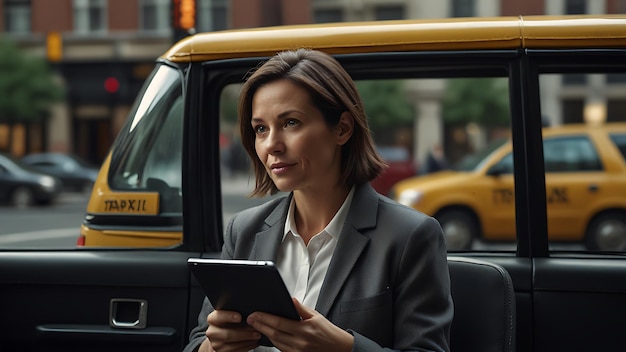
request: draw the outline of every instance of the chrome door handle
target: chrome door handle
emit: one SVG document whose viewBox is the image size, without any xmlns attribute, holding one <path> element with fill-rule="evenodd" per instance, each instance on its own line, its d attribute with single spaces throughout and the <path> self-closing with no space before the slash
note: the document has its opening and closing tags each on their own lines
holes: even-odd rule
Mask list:
<svg viewBox="0 0 626 352">
<path fill-rule="evenodd" d="M 147 309 L 148 303 L 146 300 L 138 299 L 116 298 L 110 300 L 110 312 L 109 323 L 111 327 L 116 328 L 142 329 L 146 327 L 147 317 Z"/>
</svg>

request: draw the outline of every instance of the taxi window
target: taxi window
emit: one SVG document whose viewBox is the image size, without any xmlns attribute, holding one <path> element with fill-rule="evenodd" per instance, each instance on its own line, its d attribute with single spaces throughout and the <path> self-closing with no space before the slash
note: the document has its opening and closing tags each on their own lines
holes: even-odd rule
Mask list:
<svg viewBox="0 0 626 352">
<path fill-rule="evenodd" d="M 162 66 L 151 79 L 159 82 L 160 89 L 148 89 L 137 105 L 134 115 L 132 115 L 113 148 L 112 164 L 110 174 L 110 187 L 114 190 L 147 190 L 160 192 L 161 197 L 167 197 L 167 202 L 159 202 L 162 206 L 161 212 L 168 211 L 181 211 L 182 207 L 182 177 L 183 105 L 182 89 L 179 72 L 166 66 Z"/>
<path fill-rule="evenodd" d="M 489 155 L 506 143 L 508 139 L 502 138 L 490 142 L 488 146 L 482 150 L 465 156 L 459 162 L 456 166 L 456 169 L 460 171 L 474 171 L 480 169 L 487 160 Z M 506 165 L 506 169 L 510 169 L 511 170 L 506 172 L 512 172 L 512 153 L 502 160 L 499 164 L 502 163 L 508 165 L 510 162 L 510 167 Z"/>
<path fill-rule="evenodd" d="M 575 137 L 571 138 L 557 138 L 544 141 L 544 150 L 545 172 L 551 172 L 600 171 L 602 167 L 598 154 L 588 137 Z"/>
<path fill-rule="evenodd" d="M 498 163 L 491 167 L 489 173 L 492 174 L 496 173 L 503 174 L 512 174 L 514 171 L 514 167 L 513 154 L 509 153 L 498 162 Z"/>
<path fill-rule="evenodd" d="M 376 146 L 390 166 L 371 184 L 379 193 L 398 200 L 401 192 L 409 193 L 422 192 L 424 201 L 407 204 L 438 219 L 450 240 L 447 242 L 449 251 L 473 250 L 514 251 L 516 247 L 514 194 L 513 175 L 489 176 L 486 171 L 494 162 L 493 153 L 510 141 L 510 123 L 508 78 L 471 76 L 465 77 L 387 78 L 370 79 L 358 76 L 355 81 L 362 98 Z M 226 225 L 235 213 L 268 200 L 247 197 L 254 185 L 254 177 L 250 169 L 250 162 L 240 143 L 237 126 L 236 99 L 241 85 L 233 84 L 222 89 L 220 112 L 220 145 L 223 221 Z M 465 170 L 469 163 L 478 176 L 470 176 Z M 391 187 L 403 182 L 407 183 L 394 194 Z M 436 153 L 440 153 L 438 160 L 433 160 Z M 475 180 L 473 185 L 468 185 L 468 180 Z"/>
<path fill-rule="evenodd" d="M 551 252 L 586 252 L 603 253 L 626 252 L 626 202 L 623 195 L 626 191 L 626 170 L 624 166 L 624 156 L 626 152 L 626 106 L 622 103 L 626 97 L 618 72 L 603 72 L 604 68 L 590 67 L 589 72 L 553 73 L 540 75 L 541 112 L 543 119 L 543 126 L 547 217 L 549 248 Z"/>
<path fill-rule="evenodd" d="M 621 154 L 623 159 L 626 159 L 626 134 L 612 134 L 610 139 L 614 142 Z"/>
</svg>

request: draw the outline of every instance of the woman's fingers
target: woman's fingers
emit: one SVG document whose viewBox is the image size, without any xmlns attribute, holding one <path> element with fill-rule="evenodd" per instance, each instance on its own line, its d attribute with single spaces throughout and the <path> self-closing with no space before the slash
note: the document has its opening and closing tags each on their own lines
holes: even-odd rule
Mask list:
<svg viewBox="0 0 626 352">
<path fill-rule="evenodd" d="M 242 319 L 240 314 L 236 312 L 232 311 L 222 310 L 215 310 L 209 314 L 207 320 L 210 325 L 219 325 L 232 324 L 241 323 Z"/>
<path fill-rule="evenodd" d="M 247 351 L 256 347 L 261 336 L 261 334 L 243 322 L 240 314 L 236 312 L 219 310 L 214 310 L 207 318 L 209 326 L 205 334 L 209 340 L 213 350 L 222 352 Z"/>
</svg>

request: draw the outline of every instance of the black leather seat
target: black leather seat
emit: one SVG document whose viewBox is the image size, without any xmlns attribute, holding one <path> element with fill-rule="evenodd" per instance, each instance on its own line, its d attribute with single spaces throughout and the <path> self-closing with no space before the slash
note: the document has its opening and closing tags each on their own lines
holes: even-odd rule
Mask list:
<svg viewBox="0 0 626 352">
<path fill-rule="evenodd" d="M 450 256 L 448 260 L 451 280 L 451 291 L 455 309 L 455 314 L 451 329 L 451 352 L 504 352 L 515 351 L 515 331 L 516 327 L 515 314 L 515 296 L 511 278 L 506 270 L 499 265 L 471 258 Z"/>
</svg>

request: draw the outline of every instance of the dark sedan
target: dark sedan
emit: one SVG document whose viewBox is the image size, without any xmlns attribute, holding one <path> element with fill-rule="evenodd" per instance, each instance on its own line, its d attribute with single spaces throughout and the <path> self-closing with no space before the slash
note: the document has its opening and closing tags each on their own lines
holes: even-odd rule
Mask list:
<svg viewBox="0 0 626 352">
<path fill-rule="evenodd" d="M 72 191 L 76 191 L 90 193 L 97 176 L 99 170 L 96 166 L 92 165 L 75 155 L 50 152 L 52 153 L 38 153 L 30 154 L 22 158 L 23 162 L 42 172 L 56 176 L 62 181 L 64 189 Z"/>
<path fill-rule="evenodd" d="M 44 205 L 52 203 L 60 193 L 62 189 L 62 184 L 60 180 L 53 176 L 36 171 L 7 154 L 0 154 L 0 200 L 19 207 L 23 207 L 36 204 Z"/>
</svg>

